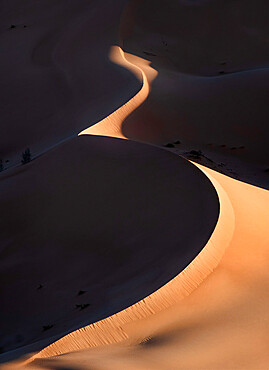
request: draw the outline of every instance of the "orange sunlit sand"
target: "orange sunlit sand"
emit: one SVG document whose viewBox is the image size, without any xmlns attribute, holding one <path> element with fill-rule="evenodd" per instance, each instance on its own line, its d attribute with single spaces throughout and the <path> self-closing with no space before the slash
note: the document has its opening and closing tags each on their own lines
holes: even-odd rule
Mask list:
<svg viewBox="0 0 269 370">
<path fill-rule="evenodd" d="M 232 237 L 234 228 L 234 213 L 228 197 L 222 187 L 209 173 L 208 176 L 216 188 L 220 202 L 220 212 L 218 222 L 212 235 L 207 244 L 196 258 L 175 278 L 159 290 L 136 304 L 113 316 L 72 333 L 41 351 L 36 357 L 48 357 L 93 346 L 116 343 L 128 338 L 128 334 L 123 330 L 123 326 L 139 319 L 143 319 L 162 310 L 171 306 L 188 295 L 215 269 L 223 255 Z M 81 134 L 90 134 L 122 137 L 121 132 L 121 125 L 124 119 L 145 100 L 149 92 L 149 87 L 155 75 L 152 68 L 148 66 L 147 61 L 127 55 L 127 60 L 123 51 L 118 47 L 113 47 L 111 53 L 111 59 L 116 63 L 121 64 L 136 72 L 135 67 L 142 72 L 143 80 L 143 85 L 140 91 L 131 100 L 100 122 L 88 129 L 84 130 Z"/>
<path fill-rule="evenodd" d="M 111 48 L 110 55 L 111 61 L 127 68 L 137 76 L 142 81 L 142 86 L 139 92 L 129 101 L 107 117 L 96 124 L 82 131 L 79 135 L 87 134 L 117 137 L 122 138 L 127 138 L 122 134 L 121 126 L 125 118 L 133 111 L 145 101 L 149 93 L 151 83 L 157 75 L 157 71 L 150 67 L 150 62 L 141 58 L 123 52 L 123 50 L 119 47 L 115 46 Z"/>
<path fill-rule="evenodd" d="M 269 207 L 269 192 L 226 177 L 202 166 L 196 165 L 209 178 L 216 190 L 220 201 L 220 212 L 218 221 L 213 233 L 206 245 L 195 259 L 176 277 L 157 291 L 136 304 L 112 316 L 71 333 L 47 347 L 28 360 L 23 365 L 36 363 L 36 368 L 52 365 L 72 366 L 76 364 L 92 366 L 97 369 L 140 368 L 158 368 L 156 362 L 163 368 L 173 368 L 180 360 L 181 368 L 196 369 L 202 361 L 202 368 L 221 368 L 220 359 L 224 357 L 228 368 L 253 368 L 253 360 L 259 358 L 258 367 L 265 368 L 268 358 L 261 355 L 267 350 L 264 346 L 267 334 L 263 327 L 268 321 L 265 308 L 269 302 L 265 298 L 261 306 L 261 298 L 265 295 L 269 282 L 269 276 L 265 261 L 269 254 L 269 233 L 268 229 Z M 132 64 L 138 60 L 143 79 L 143 85 L 139 93 L 122 107 L 100 122 L 81 133 L 121 137 L 121 124 L 128 114 L 145 100 L 149 91 L 149 80 L 142 67 L 148 64 L 137 58 L 127 58 L 133 62 L 127 62 L 121 49 L 114 47 L 112 51 L 112 59 L 119 64 L 122 56 L 122 64 L 136 72 Z M 243 343 L 240 356 L 233 356 L 234 347 L 238 342 Z M 234 324 L 236 317 L 242 326 L 249 322 L 248 329 L 235 328 Z M 220 343 L 218 355 L 212 352 L 211 347 L 216 342 Z M 194 327 L 185 341 L 181 341 L 182 332 L 190 331 Z M 259 292 L 256 301 L 250 301 L 257 288 Z M 57 359 L 53 356 L 70 353 Z M 260 332 L 261 336 L 255 337 L 256 331 Z M 194 347 L 196 356 L 191 355 Z M 138 345 L 146 347 L 142 351 Z M 181 350 L 175 346 L 180 343 Z"/>
<path fill-rule="evenodd" d="M 160 2 L 134 0 L 110 5 L 105 1 L 90 4 L 87 0 L 39 5 L 31 0 L 22 5 L 16 0 L 18 12 L 12 16 L 12 7 L 6 3 L 3 18 L 13 23 L 3 44 L 15 56 L 22 36 L 27 38 L 26 58 L 22 57 L 14 71 L 17 87 L 24 93 L 12 92 L 16 109 L 11 110 L 4 99 L 11 122 L 7 129 L 7 137 L 12 137 L 13 126 L 25 112 L 27 125 L 18 127 L 18 135 L 8 150 L 7 171 L 0 174 L 0 202 L 4 216 L 1 224 L 1 318 L 0 368 L 4 370 L 23 369 L 122 370 L 269 370 L 269 295 L 269 193 L 267 183 L 268 171 L 265 146 L 267 127 L 264 86 L 269 75 L 265 66 L 268 43 L 267 22 L 246 21 L 244 15 L 255 14 L 254 2 L 240 0 L 219 5 L 213 1 L 182 1 Z M 18 166 L 17 152 L 26 139 L 34 152 L 34 160 L 22 167 Z M 34 17 L 40 24 L 32 35 L 31 30 Z"/>
<path fill-rule="evenodd" d="M 269 275 L 266 261 L 269 255 L 268 208 L 269 192 L 226 177 L 211 170 L 200 167 L 212 180 L 215 186 L 219 184 L 223 187 L 222 192 L 218 192 L 222 203 L 228 208 L 228 212 L 234 212 L 234 232 L 224 255 L 215 271 L 190 295 L 179 301 L 178 291 L 173 291 L 172 286 L 177 287 L 177 278 L 155 293 L 159 301 L 157 306 L 151 303 L 150 297 L 146 300 L 125 311 L 125 315 L 128 319 L 124 319 L 124 312 L 103 321 L 99 327 L 98 323 L 71 334 L 35 356 L 34 358 L 54 356 L 58 353 L 66 353 L 89 347 L 102 345 L 99 347 L 68 354 L 62 357 L 36 361 L 36 366 L 75 366 L 78 362 L 83 369 L 92 366 L 96 369 L 117 369 L 121 367 L 133 369 L 167 369 L 177 367 L 189 369 L 206 368 L 221 369 L 266 369 L 268 362 L 268 334 L 267 330 L 268 320 L 267 310 L 269 303 L 267 292 L 269 284 Z M 104 346 L 106 341 L 110 343 L 118 343 L 118 346 Z M 224 223 L 223 227 L 231 227 L 230 223 Z"/>
</svg>

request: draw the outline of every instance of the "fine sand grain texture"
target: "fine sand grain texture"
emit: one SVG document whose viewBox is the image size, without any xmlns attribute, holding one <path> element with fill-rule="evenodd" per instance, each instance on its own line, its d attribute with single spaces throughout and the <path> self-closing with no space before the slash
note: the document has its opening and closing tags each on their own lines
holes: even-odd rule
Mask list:
<svg viewBox="0 0 269 370">
<path fill-rule="evenodd" d="M 269 254 L 268 212 L 269 192 L 232 179 L 205 168 L 199 167 L 216 183 L 220 184 L 228 198 L 224 199 L 220 193 L 220 201 L 229 199 L 234 213 L 234 230 L 232 238 L 218 267 L 193 293 L 171 307 L 150 315 L 143 319 L 138 318 L 125 324 L 121 322 L 121 329 L 127 338 L 116 345 L 103 346 L 48 359 L 37 359 L 31 364 L 37 369 L 64 367 L 84 369 L 192 369 L 260 369 L 264 370 L 268 368 L 269 358 L 267 349 L 269 340 L 268 333 L 268 314 L 269 303 L 268 299 L 269 275 L 267 265 Z M 87 330 L 80 332 L 81 338 L 87 338 Z M 72 344 L 72 336 L 69 343 Z M 171 301 L 175 298 L 170 296 Z"/>
<path fill-rule="evenodd" d="M 90 136 L 81 136 L 65 143 L 19 170 L 11 170 L 1 181 L 0 202 L 2 211 L 5 216 L 1 223 L 2 246 L 1 255 L 1 345 L 6 351 L 42 340 L 58 337 L 87 324 L 93 323 L 127 307 L 155 291 L 185 268 L 206 244 L 216 224 L 219 213 L 219 204 L 216 192 L 208 179 L 190 163 L 164 150 L 150 146 L 118 139 Z M 80 290 L 87 292 L 78 296 Z"/>
<path fill-rule="evenodd" d="M 5 167 L 20 163 L 21 152 L 29 146 L 33 155 L 37 155 L 60 142 L 78 134 L 82 130 L 105 117 L 127 101 L 141 89 L 141 83 L 136 76 L 109 59 L 110 46 L 118 42 L 118 29 L 122 12 L 128 0 L 78 0 L 41 0 L 14 0 L 1 2 L 0 27 L 1 58 L 0 63 L 1 78 L 0 83 L 1 116 L 0 125 L 0 158 L 8 162 Z"/>
<path fill-rule="evenodd" d="M 269 205 L 268 118 L 269 6 L 267 1 L 165 0 L 109 0 L 93 1 L 15 0 L 2 2 L 0 20 L 0 41 L 3 52 L 1 60 L 1 114 L 0 157 L 5 170 L 0 175 L 0 207 L 2 216 L 0 226 L 0 353 L 1 369 L 144 370 L 267 370 L 269 366 L 269 302 L 268 298 L 269 280 Z M 20 152 L 30 146 L 34 161 L 19 167 Z"/>
<path fill-rule="evenodd" d="M 122 126 L 123 135 L 131 139 L 160 144 L 179 142 L 180 155 L 184 155 L 187 150 L 201 150 L 213 161 L 205 163 L 215 169 L 222 162 L 228 168 L 236 167 L 236 171 L 223 170 L 231 176 L 269 189 L 269 148 L 268 144 L 269 130 L 268 120 L 269 114 L 268 95 L 269 77 L 269 55 L 268 50 L 269 28 L 269 3 L 265 0 L 254 1 L 248 0 L 224 1 L 182 1 L 146 0 L 142 2 L 134 1 L 129 5 L 128 24 L 123 23 L 121 30 L 124 51 L 134 54 L 151 61 L 151 65 L 158 73 L 151 86 L 151 92 L 147 100 L 125 120 Z"/>
</svg>

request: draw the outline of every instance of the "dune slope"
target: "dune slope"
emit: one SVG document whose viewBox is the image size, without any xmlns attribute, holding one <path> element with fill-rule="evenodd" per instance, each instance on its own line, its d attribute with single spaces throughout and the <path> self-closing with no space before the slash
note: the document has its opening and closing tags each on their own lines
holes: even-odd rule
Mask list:
<svg viewBox="0 0 269 370">
<path fill-rule="evenodd" d="M 0 62 L 1 119 L 0 124 L 0 157 L 4 162 L 5 169 L 21 162 L 21 153 L 29 146 L 34 157 L 46 151 L 51 147 L 71 137 L 75 136 L 82 130 L 97 122 L 126 102 L 141 89 L 141 82 L 129 70 L 114 63 L 109 59 L 109 48 L 118 41 L 118 25 L 127 0 L 114 1 L 110 0 L 77 0 L 45 0 L 41 1 L 31 0 L 14 0 L 1 2 L 0 25 L 0 39 L 2 56 Z"/>
<path fill-rule="evenodd" d="M 0 204 L 4 216 L 1 227 L 1 347 L 6 351 L 45 339 L 48 343 L 71 331 L 104 318 L 129 306 L 156 290 L 184 269 L 206 244 L 217 222 L 219 210 L 217 194 L 208 179 L 192 165 L 168 152 L 149 146 L 118 139 L 90 136 L 80 136 L 65 143 L 27 165 L 9 172 L 1 179 Z"/>
<path fill-rule="evenodd" d="M 250 0 L 222 1 L 182 1 L 146 0 L 142 2 L 133 1 L 128 14 L 128 24 L 121 27 L 123 49 L 129 53 L 134 54 L 151 61 L 151 66 L 159 72 L 151 87 L 151 93 L 147 100 L 124 121 L 122 130 L 124 135 L 130 139 L 159 144 L 178 142 L 177 148 L 180 155 L 184 155 L 191 150 L 201 150 L 209 160 L 204 159 L 201 163 L 235 178 L 269 189 L 268 111 L 269 55 L 267 50 L 269 33 L 269 6 L 267 1 L 262 0 L 255 2 Z"/>
<path fill-rule="evenodd" d="M 237 163 L 239 172 L 230 171 L 232 176 L 267 187 L 267 138 L 268 134 L 267 115 L 267 57 L 268 27 L 265 2 L 237 1 L 190 0 L 170 1 L 130 1 L 120 21 L 120 39 L 124 49 L 136 55 L 129 54 L 114 46 L 109 59 L 128 69 L 136 76 L 135 85 L 127 86 L 128 99 L 118 91 L 111 110 L 105 112 L 85 130 L 78 124 L 80 136 L 56 147 L 30 164 L 1 175 L 0 203 L 7 217 L 1 225 L 3 288 L 0 298 L 3 302 L 2 347 L 8 354 L 0 356 L 3 361 L 41 349 L 28 360 L 4 365 L 3 369 L 21 367 L 41 369 L 195 369 L 267 369 L 269 362 L 267 351 L 268 335 L 268 250 L 269 191 L 235 180 L 200 165 L 195 166 L 175 154 L 189 155 L 191 149 L 203 150 L 193 155 L 198 162 L 206 161 L 220 172 L 226 166 Z M 114 138 L 132 139 L 157 144 L 171 142 L 174 153 L 149 145 Z M 123 7 L 123 1 L 117 9 L 116 23 Z M 110 7 L 100 5 L 100 16 Z M 259 21 L 253 16 L 255 9 L 258 13 Z M 11 351 L 20 346 L 21 352 Z"/>
<path fill-rule="evenodd" d="M 163 308 L 161 312 L 150 315 L 143 319 L 136 318 L 131 322 L 121 324 L 121 329 L 125 334 L 127 339 L 116 345 L 101 346 L 52 358 L 36 359 L 33 363 L 38 370 L 54 366 L 97 370 L 126 368 L 131 369 L 210 369 L 267 369 L 269 361 L 267 346 L 269 340 L 268 333 L 268 311 L 269 303 L 267 294 L 269 281 L 267 263 L 269 256 L 268 210 L 269 192 L 232 179 L 211 170 L 198 166 L 201 170 L 222 186 L 232 206 L 235 218 L 233 236 L 218 267 L 210 275 L 192 294 L 168 308 Z M 86 331 L 80 334 L 87 338 Z"/>
</svg>

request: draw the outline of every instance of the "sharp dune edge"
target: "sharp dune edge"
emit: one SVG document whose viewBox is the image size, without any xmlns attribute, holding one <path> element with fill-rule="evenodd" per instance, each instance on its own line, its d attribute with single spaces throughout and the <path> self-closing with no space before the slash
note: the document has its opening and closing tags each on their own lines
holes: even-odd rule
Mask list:
<svg viewBox="0 0 269 370">
<path fill-rule="evenodd" d="M 113 356 L 114 346 L 111 347 L 112 354 L 104 348 L 111 348 L 103 345 L 122 343 L 137 344 L 145 329 L 138 325 L 136 335 L 130 328 L 141 320 L 143 326 L 153 330 L 151 321 L 161 313 L 166 316 L 165 323 L 169 314 L 169 308 L 177 309 L 177 303 L 189 296 L 191 292 L 205 289 L 205 285 L 200 285 L 211 272 L 221 263 L 229 265 L 228 258 L 221 259 L 227 249 L 228 255 L 233 247 L 236 253 L 236 248 L 252 255 L 255 241 L 255 231 L 266 235 L 263 241 L 257 242 L 261 248 L 261 256 L 266 250 L 265 246 L 268 239 L 268 233 L 265 220 L 269 216 L 265 206 L 269 201 L 269 195 L 267 191 L 234 180 L 201 166 L 196 165 L 209 178 L 216 190 L 220 201 L 220 212 L 218 221 L 214 231 L 206 245 L 200 253 L 181 273 L 160 289 L 139 302 L 120 312 L 105 319 L 77 330 L 69 334 L 45 348 L 27 360 L 17 366 L 33 366 L 37 368 L 42 365 L 46 358 L 94 347 L 101 347 L 97 352 L 91 352 L 87 355 L 93 364 L 103 358 L 103 368 L 116 369 L 120 366 L 129 366 L 129 368 L 153 368 L 153 363 L 146 357 L 144 366 L 137 360 L 132 359 L 126 360 L 126 352 L 124 347 L 119 347 L 117 361 Z M 149 91 L 149 84 L 146 75 L 141 66 L 149 64 L 140 59 L 140 65 L 136 67 L 136 73 L 140 71 L 143 79 L 143 87 L 136 96 L 108 117 L 89 129 L 84 130 L 80 134 L 94 134 L 119 137 L 124 137 L 121 133 L 121 123 L 128 114 L 146 99 Z M 244 238 L 240 245 L 240 235 L 245 226 L 239 218 L 243 197 L 247 199 L 246 204 L 255 203 L 257 208 L 255 216 L 260 220 L 259 228 L 255 223 L 249 229 L 249 239 L 247 245 Z M 114 47 L 112 51 L 113 60 L 119 62 L 121 56 L 126 66 L 131 67 L 121 49 Z M 200 368 L 196 361 L 190 362 L 188 355 L 182 357 L 183 368 Z M 174 361 L 178 356 L 174 353 L 170 360 L 166 359 L 168 365 L 159 368 L 172 368 Z M 233 290 L 229 285 L 224 288 L 225 294 L 234 296 Z M 243 368 L 235 362 L 227 364 L 227 368 Z M 252 369 L 253 362 L 248 365 L 244 362 L 244 368 Z M 75 355 L 73 359 L 71 355 L 69 364 L 78 360 Z M 244 271 L 244 266 L 238 266 L 238 273 Z M 265 362 L 261 362 L 261 369 L 265 367 Z M 235 194 L 239 195 L 240 200 L 237 202 Z M 221 368 L 215 363 L 215 368 Z M 209 363 L 204 360 L 205 366 Z M 10 368 L 9 364 L 4 368 Z M 259 259 L 256 263 L 261 263 Z M 215 288 L 219 288 L 217 283 Z M 59 361 L 64 361 L 64 357 Z M 100 368 L 96 364 L 96 369 Z M 209 367 L 200 367 L 204 369 Z M 167 333 L 172 330 L 168 329 Z"/>
<path fill-rule="evenodd" d="M 180 301 L 198 287 L 205 278 L 215 269 L 223 255 L 225 250 L 232 238 L 234 227 L 234 214 L 231 204 L 227 195 L 219 183 L 212 177 L 208 175 L 217 190 L 220 200 L 220 213 L 217 225 L 210 239 L 206 245 L 196 258 L 176 277 L 164 286 L 155 292 L 139 302 L 120 312 L 112 316 L 71 333 L 52 344 L 44 349 L 29 360 L 32 361 L 37 358 L 48 357 L 79 350 L 84 348 L 117 343 L 128 338 L 128 334 L 124 330 L 122 326 L 134 321 L 142 319 L 155 314 L 167 308 Z"/>
<path fill-rule="evenodd" d="M 150 90 L 150 84 L 157 75 L 157 71 L 150 67 L 150 62 L 141 58 L 123 52 L 123 50 L 119 47 L 115 46 L 111 48 L 110 58 L 113 62 L 123 66 L 135 74 L 138 78 L 142 80 L 142 87 L 138 93 L 131 99 L 107 117 L 94 125 L 80 132 L 79 135 L 87 134 L 109 136 L 120 138 L 127 138 L 123 134 L 121 128 L 122 123 L 126 117 L 146 100 Z"/>
<path fill-rule="evenodd" d="M 218 195 L 220 206 L 218 222 L 209 240 L 196 258 L 180 273 L 173 279 L 153 293 L 135 304 L 111 316 L 72 332 L 48 346 L 28 359 L 0 366 L 4 369 L 13 369 L 18 366 L 36 369 L 57 369 L 64 368 L 105 370 L 132 369 L 192 369 L 196 370 L 219 369 L 258 369 L 265 370 L 269 368 L 268 346 L 269 340 L 267 330 L 269 323 L 268 315 L 269 303 L 268 297 L 269 277 L 267 261 L 269 256 L 269 233 L 268 229 L 269 211 L 269 192 L 230 178 L 198 164 L 194 164 L 209 178 Z M 80 132 L 79 135 L 97 135 L 128 139 L 122 131 L 123 121 L 148 98 L 151 83 L 157 75 L 157 71 L 152 68 L 149 61 L 124 52 L 120 47 L 112 46 L 110 56 L 112 61 L 129 69 L 142 81 L 142 88 L 134 97 L 100 122 Z"/>
<path fill-rule="evenodd" d="M 234 227 L 234 216 L 233 209 L 227 195 L 219 183 L 212 177 L 208 175 L 216 189 L 220 199 L 220 213 L 218 222 L 214 231 L 210 239 L 206 245 L 196 258 L 177 276 L 164 286 L 155 292 L 139 302 L 116 314 L 103 320 L 82 328 L 67 335 L 44 349 L 29 360 L 30 362 L 37 358 L 49 357 L 86 348 L 116 343 L 120 342 L 128 338 L 128 333 L 124 331 L 123 326 L 129 323 L 146 318 L 168 308 L 190 294 L 193 290 L 197 288 L 208 275 L 215 269 L 223 255 L 225 250 L 232 238 Z"/>
<path fill-rule="evenodd" d="M 110 341 L 115 342 L 121 340 L 122 342 L 114 346 L 102 346 L 68 354 L 50 359 L 37 359 L 32 363 L 37 370 L 51 366 L 75 366 L 79 364 L 85 369 L 117 369 L 121 368 L 138 369 L 243 369 L 268 369 L 268 354 L 267 350 L 268 338 L 268 317 L 266 308 L 269 303 L 266 294 L 269 282 L 268 268 L 265 261 L 269 253 L 268 247 L 269 237 L 267 220 L 269 216 L 268 204 L 269 200 L 268 191 L 251 186 L 199 166 L 201 170 L 222 184 L 225 191 L 219 193 L 223 205 L 227 201 L 228 210 L 233 211 L 235 228 L 231 240 L 219 265 L 211 275 L 197 289 L 178 304 L 174 300 L 174 306 L 167 309 L 164 304 L 161 312 L 148 312 L 142 320 L 143 313 L 141 308 L 140 320 L 134 312 L 144 305 L 134 305 L 132 324 L 117 321 L 122 312 L 102 322 L 107 324 L 102 327 L 107 330 L 104 335 L 111 333 Z M 58 341 L 59 349 L 64 351 L 72 346 L 71 342 L 76 341 L 77 349 L 90 346 L 91 337 L 86 334 L 95 333 L 95 328 L 86 327 L 70 336 Z M 177 278 L 156 292 L 162 302 L 161 292 L 168 292 L 172 285 L 176 286 Z M 49 347 L 37 355 L 50 356 L 56 348 L 51 346 L 51 352 Z M 174 298 L 174 293 L 170 289 L 169 305 Z M 253 204 L 255 208 L 251 214 L 247 211 Z M 115 331 L 115 322 L 120 326 Z M 231 201 L 232 210 L 228 207 Z M 215 180 L 213 186 L 218 186 Z"/>
<path fill-rule="evenodd" d="M 211 175 L 204 171 L 214 186 L 218 194 L 220 205 L 220 211 L 218 221 L 214 231 L 206 245 L 195 259 L 177 276 L 164 286 L 141 301 L 120 312 L 105 319 L 77 330 L 56 341 L 29 359 L 25 364 L 33 361 L 38 358 L 49 357 L 87 348 L 116 343 L 128 339 L 128 335 L 122 327 L 127 324 L 134 321 L 144 319 L 161 311 L 171 306 L 190 294 L 217 266 L 232 238 L 234 227 L 234 216 L 233 209 L 227 195 L 220 184 Z M 138 106 L 145 100 L 149 92 L 150 83 L 154 78 L 155 73 L 148 67 L 148 63 L 141 58 L 132 58 L 130 55 L 126 57 L 123 51 L 118 47 L 113 47 L 111 51 L 111 59 L 115 62 L 124 65 L 132 70 L 136 69 L 141 72 L 143 79 L 143 85 L 140 91 L 128 102 L 99 123 L 81 132 L 80 135 L 85 134 L 91 134 L 121 137 L 121 125 L 124 119 Z M 143 67 L 147 68 L 148 73 L 144 72 Z M 127 57 L 133 61 L 128 61 Z M 138 65 L 133 64 L 138 61 Z"/>
</svg>

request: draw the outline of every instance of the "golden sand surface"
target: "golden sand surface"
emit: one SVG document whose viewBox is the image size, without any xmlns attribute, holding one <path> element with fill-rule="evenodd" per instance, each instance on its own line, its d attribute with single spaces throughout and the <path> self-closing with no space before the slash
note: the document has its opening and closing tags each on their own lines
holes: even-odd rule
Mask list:
<svg viewBox="0 0 269 370">
<path fill-rule="evenodd" d="M 268 335 L 269 318 L 268 314 L 269 304 L 268 292 L 269 286 L 269 191 L 238 181 L 198 164 L 194 164 L 208 177 L 217 192 L 220 204 L 219 218 L 213 233 L 205 246 L 196 258 L 181 272 L 173 279 L 146 298 L 111 316 L 72 332 L 46 347 L 25 361 L 3 365 L 2 369 L 12 369 L 17 367 L 39 369 L 57 369 L 61 368 L 101 370 L 110 369 L 188 369 L 198 370 L 233 369 L 265 370 L 269 368 Z M 142 82 L 142 86 L 136 95 L 119 108 L 96 124 L 80 132 L 79 135 L 92 135 L 128 138 L 122 126 L 125 119 L 146 101 L 150 93 L 151 85 L 158 73 L 151 65 L 150 61 L 124 52 L 119 46 L 112 46 L 110 53 L 110 60 L 128 69 Z"/>
<path fill-rule="evenodd" d="M 116 369 L 120 368 L 137 369 L 237 369 L 241 368 L 254 369 L 265 369 L 268 364 L 266 352 L 268 317 L 267 313 L 268 301 L 266 294 L 269 282 L 269 274 L 266 265 L 269 255 L 269 192 L 265 190 L 237 181 L 200 165 L 196 165 L 211 181 L 217 192 L 220 203 L 220 215 L 214 231 L 209 241 L 197 257 L 177 276 L 158 290 L 141 301 L 114 315 L 73 332 L 40 351 L 23 364 L 42 368 L 50 364 L 66 366 L 78 365 L 85 369 Z M 142 88 L 134 98 L 102 121 L 81 133 L 121 137 L 121 125 L 124 118 L 145 100 L 149 92 L 150 81 L 142 67 L 149 64 L 141 59 L 125 56 L 121 48 L 114 47 L 110 56 L 118 63 L 120 56 L 126 68 L 138 61 L 137 67 L 142 74 L 143 84 Z M 152 72 L 151 82 L 154 77 Z"/>
<path fill-rule="evenodd" d="M 190 295 L 180 294 L 179 285 L 183 280 L 180 275 L 154 294 L 143 301 L 116 315 L 73 333 L 41 351 L 31 359 L 32 365 L 40 369 L 49 366 L 78 366 L 82 369 L 207 369 L 267 369 L 269 358 L 267 348 L 269 340 L 267 328 L 269 323 L 268 312 L 269 302 L 267 293 L 269 284 L 269 274 L 266 262 L 269 256 L 269 232 L 268 227 L 269 207 L 269 192 L 238 181 L 203 167 L 198 166 L 211 179 L 216 187 L 227 217 L 220 217 L 216 230 L 218 234 L 218 227 L 223 230 L 222 240 L 227 242 L 223 257 L 213 272 L 207 277 L 200 275 L 204 280 Z M 196 272 L 193 276 L 199 276 L 199 259 L 197 259 Z M 63 357 L 44 358 L 67 352 Z M 82 351 L 78 349 L 99 345 Z M 230 229 L 231 221 L 235 229 Z M 153 304 L 159 301 L 158 306 Z M 110 345 L 105 343 L 117 343 Z"/>
</svg>

